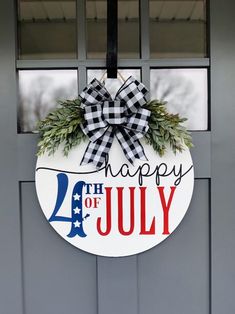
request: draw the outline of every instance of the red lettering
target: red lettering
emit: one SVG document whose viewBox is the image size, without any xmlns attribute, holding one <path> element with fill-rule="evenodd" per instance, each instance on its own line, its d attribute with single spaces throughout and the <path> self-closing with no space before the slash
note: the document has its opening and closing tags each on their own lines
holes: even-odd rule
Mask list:
<svg viewBox="0 0 235 314">
<path fill-rule="evenodd" d="M 99 234 L 103 236 L 107 236 L 110 233 L 111 229 L 111 193 L 112 187 L 105 187 L 106 197 L 106 230 L 103 232 L 101 229 L 101 217 L 98 217 L 97 222 L 97 230 Z"/>
<path fill-rule="evenodd" d="M 84 202 L 86 208 L 91 208 L 92 206 L 92 198 L 91 197 L 87 197 Z"/>
<path fill-rule="evenodd" d="M 163 230 L 163 234 L 165 235 L 170 234 L 169 229 L 169 212 L 171 204 L 176 187 L 174 186 L 171 187 L 171 190 L 169 198 L 167 204 L 166 202 L 164 192 L 164 187 L 159 187 L 161 186 L 157 187 L 159 193 L 162 206 L 164 218 L 164 221 L 163 226 L 164 224 Z"/>
<path fill-rule="evenodd" d="M 155 234 L 155 216 L 152 220 L 151 226 L 149 230 L 146 230 L 146 187 L 140 187 L 140 197 L 141 215 L 141 227 L 140 234 L 151 235 L 151 234 Z"/>
<path fill-rule="evenodd" d="M 102 199 L 99 197 L 94 197 L 94 206 L 92 207 L 97 208 L 99 204 L 99 201 Z"/>
<path fill-rule="evenodd" d="M 135 187 L 129 187 L 130 193 L 130 226 L 128 231 L 125 231 L 123 225 L 123 187 L 117 187 L 118 195 L 118 228 L 121 235 L 127 236 L 132 234 L 134 229 L 134 195 Z"/>
</svg>

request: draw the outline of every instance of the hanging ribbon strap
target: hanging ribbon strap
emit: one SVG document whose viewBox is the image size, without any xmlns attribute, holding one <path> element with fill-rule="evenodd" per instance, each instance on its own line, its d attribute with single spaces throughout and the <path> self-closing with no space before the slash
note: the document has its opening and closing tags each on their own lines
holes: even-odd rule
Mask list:
<svg viewBox="0 0 235 314">
<path fill-rule="evenodd" d="M 114 137 L 116 137 L 128 161 L 133 164 L 135 159 L 147 160 L 144 151 L 139 139 L 145 135 L 148 130 L 148 119 L 150 115 L 150 111 L 142 107 L 146 104 L 145 96 L 147 92 L 146 87 L 141 83 L 132 77 L 126 80 L 117 93 L 114 100 L 104 86 L 98 80 L 94 79 L 83 91 L 80 95 L 84 113 L 85 123 L 81 126 L 84 133 L 89 137 L 90 141 L 84 154 L 81 164 L 93 163 L 98 169 L 102 166 L 111 147 Z"/>
</svg>

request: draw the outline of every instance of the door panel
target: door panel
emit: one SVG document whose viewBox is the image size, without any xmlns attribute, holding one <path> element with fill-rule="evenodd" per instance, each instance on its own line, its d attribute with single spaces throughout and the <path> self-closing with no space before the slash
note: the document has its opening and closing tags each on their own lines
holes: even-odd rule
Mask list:
<svg viewBox="0 0 235 314">
<path fill-rule="evenodd" d="M 196 180 L 195 188 L 192 202 L 188 211 L 179 228 L 166 241 L 154 248 L 142 254 L 125 258 L 106 258 L 98 257 L 98 266 L 96 275 L 96 257 L 78 250 L 59 237 L 45 219 L 36 199 L 34 182 L 26 182 L 21 184 L 22 207 L 22 245 L 23 251 L 24 281 L 25 314 L 53 313 L 64 314 L 68 309 L 76 313 L 95 314 L 98 306 L 98 313 L 107 314 L 130 313 L 151 314 L 157 311 L 164 314 L 178 313 L 185 314 L 191 313 L 209 314 L 209 262 L 210 258 L 209 233 L 209 180 Z"/>
<path fill-rule="evenodd" d="M 159 245 L 147 252 L 139 255 L 138 260 L 139 304 L 139 314 L 150 314 L 154 313 L 167 314 L 177 313 L 178 314 L 209 314 L 209 286 L 210 274 L 209 263 L 210 259 L 209 230 L 209 184 L 208 180 L 196 180 L 192 201 L 187 213 L 181 223 L 171 236 Z"/>
<path fill-rule="evenodd" d="M 96 261 L 96 256 L 78 250 L 61 238 L 48 223 L 39 206 L 36 197 L 35 187 L 33 182 L 21 183 L 22 213 L 22 247 L 24 276 L 23 280 L 24 288 L 25 314 L 64 314 L 68 312 L 74 313 L 91 314 L 96 313 L 97 303 Z"/>
<path fill-rule="evenodd" d="M 120 258 L 112 258 L 98 257 L 98 292 L 99 298 L 98 305 L 99 303 L 98 313 L 107 314 L 118 314 L 123 313 L 134 314 L 138 313 L 138 287 L 137 264 L 137 259 L 136 255 L 128 257 Z"/>
</svg>

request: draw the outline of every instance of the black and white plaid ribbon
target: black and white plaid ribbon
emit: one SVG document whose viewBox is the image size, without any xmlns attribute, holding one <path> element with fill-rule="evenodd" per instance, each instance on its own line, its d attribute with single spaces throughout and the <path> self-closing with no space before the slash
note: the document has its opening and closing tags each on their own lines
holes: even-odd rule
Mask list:
<svg viewBox="0 0 235 314">
<path fill-rule="evenodd" d="M 101 82 L 95 79 L 84 89 L 80 96 L 84 112 L 85 123 L 81 126 L 84 133 L 89 137 L 90 141 L 84 154 L 81 164 L 86 164 L 92 162 L 98 169 L 102 166 L 111 147 L 114 137 L 116 137 L 128 161 L 133 164 L 135 158 L 143 160 L 146 160 L 144 150 L 139 140 L 148 130 L 148 119 L 150 115 L 150 111 L 142 107 L 146 104 L 145 96 L 148 91 L 144 85 L 132 77 L 129 77 L 123 84 L 117 93 L 114 100 Z"/>
</svg>

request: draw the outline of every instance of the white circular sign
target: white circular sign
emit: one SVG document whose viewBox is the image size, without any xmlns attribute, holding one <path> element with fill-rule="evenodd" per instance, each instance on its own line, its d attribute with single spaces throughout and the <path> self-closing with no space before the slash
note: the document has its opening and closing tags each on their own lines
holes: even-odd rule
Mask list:
<svg viewBox="0 0 235 314">
<path fill-rule="evenodd" d="M 133 255 L 147 250 L 157 245 L 169 236 L 176 228 L 184 217 L 190 203 L 193 190 L 194 180 L 193 164 L 190 153 L 187 147 L 182 153 L 174 154 L 169 150 L 163 157 L 159 157 L 150 145 L 143 144 L 148 161 L 136 160 L 135 165 L 130 165 L 126 159 L 119 144 L 115 140 L 109 154 L 109 159 L 98 172 L 92 164 L 80 167 L 80 162 L 88 143 L 83 143 L 71 151 L 68 157 L 64 157 L 60 149 L 52 156 L 45 155 L 38 158 L 36 169 L 36 190 L 41 207 L 47 219 L 55 230 L 68 242 L 80 249 L 98 255 L 115 257 Z"/>
</svg>

